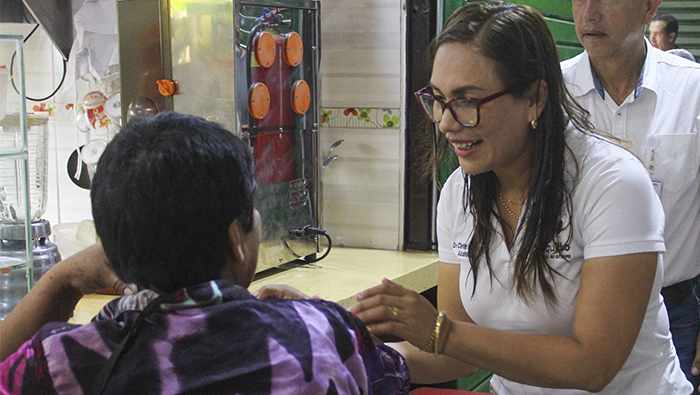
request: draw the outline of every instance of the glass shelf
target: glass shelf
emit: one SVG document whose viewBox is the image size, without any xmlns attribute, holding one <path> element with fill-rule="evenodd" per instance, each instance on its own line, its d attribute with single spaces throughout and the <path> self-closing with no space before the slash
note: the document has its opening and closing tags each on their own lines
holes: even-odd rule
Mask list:
<svg viewBox="0 0 700 395">
<path fill-rule="evenodd" d="M 29 169 L 27 139 L 27 124 L 23 53 L 23 37 L 18 35 L 0 35 L 0 321 L 17 304 L 33 285 L 34 279 L 34 263 L 32 247 L 29 182 Z"/>
<path fill-rule="evenodd" d="M 26 149 L 10 149 L 0 148 L 0 158 L 5 159 L 5 158 L 12 159 L 22 159 L 26 158 L 28 154 Z"/>
</svg>

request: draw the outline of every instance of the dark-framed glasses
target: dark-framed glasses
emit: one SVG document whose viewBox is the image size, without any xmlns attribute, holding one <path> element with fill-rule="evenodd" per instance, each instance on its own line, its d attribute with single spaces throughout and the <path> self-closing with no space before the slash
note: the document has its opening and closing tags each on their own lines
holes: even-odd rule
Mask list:
<svg viewBox="0 0 700 395">
<path fill-rule="evenodd" d="M 480 99 L 472 98 L 457 98 L 446 102 L 442 99 L 434 95 L 431 86 L 427 86 L 414 93 L 419 102 L 424 113 L 434 123 L 439 124 L 446 109 L 448 109 L 455 120 L 461 125 L 468 128 L 477 126 L 480 121 L 480 107 L 484 104 L 508 93 L 508 90 L 504 90 Z"/>
</svg>

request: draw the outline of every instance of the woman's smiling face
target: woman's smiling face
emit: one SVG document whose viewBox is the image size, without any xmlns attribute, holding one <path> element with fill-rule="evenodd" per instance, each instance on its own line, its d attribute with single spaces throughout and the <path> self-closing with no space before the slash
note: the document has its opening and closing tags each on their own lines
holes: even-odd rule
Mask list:
<svg viewBox="0 0 700 395">
<path fill-rule="evenodd" d="M 519 173 L 532 167 L 535 145 L 529 123 L 537 118 L 541 110 L 530 98 L 530 94 L 526 93 L 522 98 L 507 94 L 480 106 L 480 122 L 476 127 L 467 128 L 459 124 L 449 111 L 445 111 L 439 124 L 439 129 L 453 146 L 463 172 L 473 175 L 493 171 L 498 175 L 502 171 Z M 448 41 L 439 47 L 434 58 L 431 82 L 435 96 L 446 102 L 456 98 L 474 98 L 479 99 L 507 89 L 497 74 L 497 62 L 473 50 L 469 44 Z"/>
</svg>

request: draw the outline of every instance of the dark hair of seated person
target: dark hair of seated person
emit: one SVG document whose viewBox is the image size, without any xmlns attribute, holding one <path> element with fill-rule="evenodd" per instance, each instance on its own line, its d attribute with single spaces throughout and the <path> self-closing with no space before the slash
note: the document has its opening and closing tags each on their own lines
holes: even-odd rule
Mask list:
<svg viewBox="0 0 700 395">
<path fill-rule="evenodd" d="M 169 112 L 129 122 L 114 138 L 100 158 L 91 188 L 92 210 L 96 229 L 113 270 L 124 281 L 165 293 L 220 278 L 229 253 L 228 227 L 237 219 L 246 233 L 252 229 L 253 221 L 255 183 L 252 156 L 247 145 L 232 133 L 214 123 L 195 117 Z"/>
</svg>

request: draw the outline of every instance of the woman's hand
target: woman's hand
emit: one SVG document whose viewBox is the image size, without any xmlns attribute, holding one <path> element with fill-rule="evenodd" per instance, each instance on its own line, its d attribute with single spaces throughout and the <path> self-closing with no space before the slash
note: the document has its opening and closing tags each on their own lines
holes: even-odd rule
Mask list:
<svg viewBox="0 0 700 395">
<path fill-rule="evenodd" d="M 260 300 L 275 299 L 310 299 L 310 297 L 293 287 L 286 285 L 265 285 L 253 293 L 254 296 Z M 318 298 L 318 296 L 314 296 L 313 298 Z"/>
<path fill-rule="evenodd" d="M 394 338 L 404 339 L 419 349 L 429 343 L 438 313 L 431 303 L 417 292 L 407 289 L 385 278 L 381 284 L 363 291 L 356 296 L 358 304 L 348 309 L 362 320 L 373 335 L 381 339 Z"/>
<path fill-rule="evenodd" d="M 111 293 L 122 295 L 127 295 L 137 291 L 136 286 L 124 283 L 119 279 L 110 267 L 103 249 L 100 243 L 97 243 L 60 262 L 56 266 L 55 270 L 50 271 L 45 274 L 54 281 L 60 281 L 64 289 L 79 296 L 83 295 L 107 290 Z"/>
</svg>

